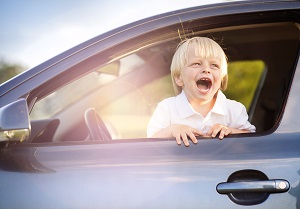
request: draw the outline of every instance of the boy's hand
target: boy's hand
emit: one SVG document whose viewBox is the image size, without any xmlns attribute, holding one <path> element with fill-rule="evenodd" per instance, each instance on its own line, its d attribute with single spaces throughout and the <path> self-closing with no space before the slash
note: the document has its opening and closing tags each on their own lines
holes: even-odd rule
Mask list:
<svg viewBox="0 0 300 209">
<path fill-rule="evenodd" d="M 197 141 L 196 136 L 205 135 L 204 133 L 196 129 L 189 126 L 176 124 L 174 124 L 168 127 L 169 128 L 170 128 L 171 135 L 176 138 L 176 141 L 178 145 L 180 145 L 182 144 L 182 140 L 185 145 L 185 146 L 189 146 L 188 137 L 191 139 L 194 144 L 197 144 L 198 140 Z"/>
<path fill-rule="evenodd" d="M 221 141 L 224 137 L 229 135 L 230 134 L 245 133 L 249 133 L 250 131 L 248 130 L 233 128 L 225 126 L 221 124 L 215 124 L 215 125 L 211 127 L 209 131 L 208 131 L 206 135 L 208 136 L 215 137 L 219 134 L 219 139 L 221 139 Z"/>
<path fill-rule="evenodd" d="M 216 137 L 218 133 L 219 135 L 219 139 L 221 139 L 221 140 L 226 136 L 227 136 L 233 132 L 233 129 L 229 127 L 227 127 L 221 124 L 215 124 L 215 125 L 211 127 L 211 128 L 207 133 L 208 136 L 215 137 Z"/>
</svg>

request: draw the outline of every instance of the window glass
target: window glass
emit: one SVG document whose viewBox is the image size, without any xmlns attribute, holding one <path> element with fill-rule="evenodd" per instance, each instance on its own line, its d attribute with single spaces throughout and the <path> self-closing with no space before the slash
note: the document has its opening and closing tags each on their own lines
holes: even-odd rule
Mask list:
<svg viewBox="0 0 300 209">
<path fill-rule="evenodd" d="M 107 82 L 115 77 L 111 75 L 107 74 L 99 74 L 94 72 L 87 75 L 78 80 L 74 81 L 73 82 L 54 92 L 36 103 L 30 115 L 30 119 L 43 119 L 48 118 L 54 115 L 69 105 L 76 101 L 88 92 L 96 88 L 103 83 Z"/>
<path fill-rule="evenodd" d="M 113 81 L 117 78 L 129 73 L 144 64 L 144 61 L 140 57 L 135 54 L 133 54 L 119 60 L 109 64 L 105 66 L 95 70 L 94 72 L 90 73 L 75 81 L 74 81 L 44 98 L 36 103 L 30 115 L 31 119 L 42 119 L 49 118 L 73 103 L 74 103 L 84 96 L 96 89 L 104 85 Z"/>
<path fill-rule="evenodd" d="M 245 105 L 246 109 L 249 111 L 250 107 L 254 100 L 255 96 L 258 96 L 261 87 L 266 73 L 266 67 L 263 61 L 259 60 L 252 61 L 238 61 L 229 63 L 228 68 L 228 85 L 227 89 L 224 93 L 227 97 L 227 98 L 238 101 Z"/>
<path fill-rule="evenodd" d="M 149 120 L 157 105 L 157 103 L 167 97 L 174 96 L 174 92 L 172 84 L 170 75 L 167 75 L 155 80 L 132 92 L 126 95 L 125 95 L 106 106 L 97 108 L 102 118 L 106 123 L 109 129 L 114 129 L 111 131 L 116 133 L 116 138 L 135 138 L 146 137 L 146 131 Z"/>
</svg>

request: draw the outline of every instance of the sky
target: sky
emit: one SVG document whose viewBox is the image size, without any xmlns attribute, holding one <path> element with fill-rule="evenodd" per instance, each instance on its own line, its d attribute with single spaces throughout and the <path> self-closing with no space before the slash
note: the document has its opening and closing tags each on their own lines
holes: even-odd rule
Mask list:
<svg viewBox="0 0 300 209">
<path fill-rule="evenodd" d="M 209 4 L 221 2 L 229 0 L 129 0 L 0 0 L 0 60 L 15 64 L 19 64 L 27 68 L 31 68 L 63 52 L 72 47 L 103 33 L 126 24 L 155 15 L 171 11 L 205 4 Z"/>
</svg>

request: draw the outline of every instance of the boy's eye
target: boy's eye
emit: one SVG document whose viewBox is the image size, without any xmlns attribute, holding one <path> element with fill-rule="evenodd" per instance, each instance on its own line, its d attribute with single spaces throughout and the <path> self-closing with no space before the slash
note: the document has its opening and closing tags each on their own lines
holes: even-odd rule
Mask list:
<svg viewBox="0 0 300 209">
<path fill-rule="evenodd" d="M 191 64 L 194 66 L 200 66 L 202 64 L 198 62 L 196 63 Z"/>
<path fill-rule="evenodd" d="M 219 69 L 220 68 L 218 64 L 211 64 L 212 67 L 215 68 Z"/>
</svg>

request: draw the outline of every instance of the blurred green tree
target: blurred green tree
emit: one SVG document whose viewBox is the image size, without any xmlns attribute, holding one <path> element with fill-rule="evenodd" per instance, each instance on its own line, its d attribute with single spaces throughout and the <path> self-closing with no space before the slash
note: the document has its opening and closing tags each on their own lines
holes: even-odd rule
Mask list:
<svg viewBox="0 0 300 209">
<path fill-rule="evenodd" d="M 3 60 L 4 59 L 0 59 L 0 84 L 3 83 L 11 78 L 25 70 L 25 67 L 19 64 L 13 64 Z"/>
<path fill-rule="evenodd" d="M 228 70 L 228 89 L 224 92 L 227 98 L 235 100 L 240 102 L 244 104 L 247 110 L 249 109 L 254 97 L 256 91 L 259 86 L 262 77 L 266 69 L 265 63 L 260 60 L 254 60 L 250 61 L 238 61 L 229 63 Z"/>
</svg>

